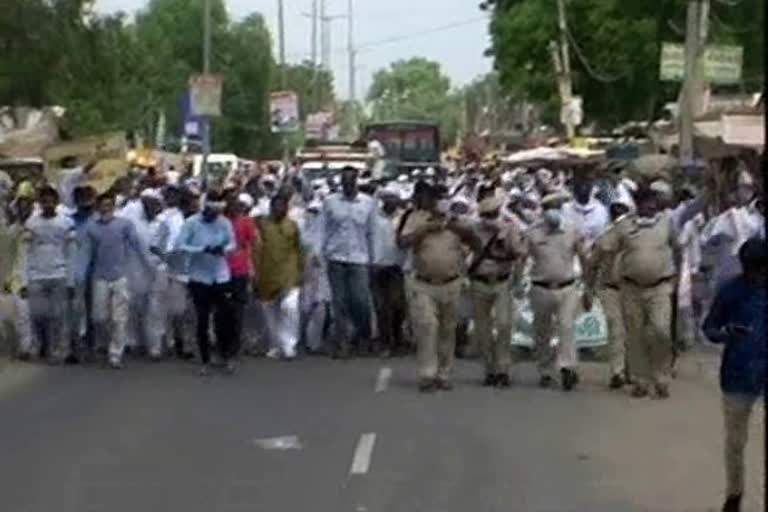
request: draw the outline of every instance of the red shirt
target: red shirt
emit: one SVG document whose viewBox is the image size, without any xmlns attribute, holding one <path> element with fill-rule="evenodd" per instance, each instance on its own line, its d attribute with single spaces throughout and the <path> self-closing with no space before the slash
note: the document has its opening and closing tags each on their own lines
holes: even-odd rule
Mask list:
<svg viewBox="0 0 768 512">
<path fill-rule="evenodd" d="M 239 277 L 253 275 L 251 253 L 254 243 L 257 238 L 256 230 L 252 218 L 242 215 L 228 218 L 232 224 L 237 246 L 236 250 L 226 256 L 229 267 L 232 277 Z"/>
</svg>

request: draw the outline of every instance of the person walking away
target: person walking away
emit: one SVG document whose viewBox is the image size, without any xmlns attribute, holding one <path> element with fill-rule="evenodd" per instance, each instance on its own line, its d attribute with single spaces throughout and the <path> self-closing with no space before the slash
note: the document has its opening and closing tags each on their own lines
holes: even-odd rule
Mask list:
<svg viewBox="0 0 768 512">
<path fill-rule="evenodd" d="M 322 199 L 316 198 L 309 202 L 304 216 L 299 224 L 299 228 L 302 244 L 307 249 L 308 257 L 300 297 L 304 344 L 308 354 L 321 354 L 325 352 L 325 335 L 327 323 L 330 318 L 330 285 L 328 281 L 327 266 L 322 251 Z"/>
<path fill-rule="evenodd" d="M 726 499 L 722 512 L 739 512 L 744 491 L 744 453 L 748 438 L 749 420 L 754 404 L 765 392 L 767 354 L 766 349 L 766 336 L 767 330 L 765 310 L 768 305 L 766 274 L 768 270 L 768 248 L 765 241 L 758 238 L 750 238 L 739 248 L 739 258 L 742 270 L 740 275 L 725 283 L 718 292 L 703 325 L 704 334 L 711 342 L 725 345 L 720 372 L 720 380 L 725 428 L 725 449 Z"/>
<path fill-rule="evenodd" d="M 271 211 L 269 216 L 258 221 L 263 242 L 256 256 L 260 270 L 260 275 L 254 286 L 264 307 L 264 314 L 270 339 L 270 350 L 287 360 L 296 358 L 296 348 L 299 341 L 300 329 L 299 298 L 302 276 L 304 269 L 305 252 L 302 246 L 298 225 L 288 215 L 290 192 L 286 190 L 279 190 L 271 201 Z"/>
<path fill-rule="evenodd" d="M 540 377 L 540 387 L 549 387 L 553 381 L 553 373 L 556 365 L 560 368 L 561 384 L 565 391 L 571 391 L 578 382 L 578 354 L 574 339 L 574 326 L 579 307 L 579 297 L 576 285 L 576 275 L 574 262 L 577 257 L 582 269 L 587 261 L 582 238 L 577 228 L 563 219 L 561 207 L 567 199 L 567 195 L 560 193 L 542 197 L 543 219 L 532 226 L 527 234 L 528 253 L 532 261 L 530 302 L 533 313 L 533 325 L 536 356 Z M 551 344 L 554 325 L 559 341 L 556 352 Z M 591 309 L 587 294 L 583 297 L 585 309 Z"/>
<path fill-rule="evenodd" d="M 371 258 L 371 248 L 376 205 L 372 198 L 359 192 L 357 187 L 358 169 L 346 166 L 341 173 L 341 191 L 330 195 L 326 198 L 323 209 L 323 251 L 328 264 L 328 272 L 332 295 L 334 322 L 336 329 L 336 346 L 334 350 L 334 358 L 347 358 L 350 354 L 350 343 L 356 348 L 362 348 L 369 344 L 371 336 L 371 317 L 369 279 L 369 266 Z M 348 324 L 354 327 L 353 334 L 348 333 Z"/>
<path fill-rule="evenodd" d="M 420 180 L 413 191 L 416 208 L 407 218 L 397 240 L 402 249 L 412 248 L 414 274 L 409 293 L 409 301 L 414 332 L 418 347 L 419 389 L 423 392 L 454 389 L 450 380 L 454 359 L 456 327 L 461 287 L 461 273 L 465 258 L 465 244 L 476 249 L 478 242 L 470 227 L 457 219 L 446 216 L 438 207 L 438 201 L 444 193 L 438 188 Z"/>
<path fill-rule="evenodd" d="M 587 289 L 595 291 L 602 307 L 606 322 L 610 347 L 609 366 L 611 375 L 609 385 L 610 389 L 621 389 L 626 384 L 628 372 L 626 362 L 626 330 L 620 291 L 621 279 L 620 274 L 621 254 L 613 253 L 604 254 L 601 250 L 603 246 L 602 239 L 613 236 L 612 230 L 617 229 L 617 225 L 627 219 L 632 206 L 623 201 L 620 197 L 616 197 L 612 200 L 609 210 L 612 222 L 606 230 L 598 236 L 593 247 L 585 274 L 585 278 Z"/>
<path fill-rule="evenodd" d="M 111 368 L 118 369 L 123 367 L 122 359 L 127 340 L 127 333 L 130 297 L 128 281 L 128 265 L 131 258 L 137 258 L 150 280 L 155 269 L 148 257 L 148 253 L 142 245 L 133 223 L 129 220 L 115 216 L 115 197 L 109 193 L 104 193 L 97 198 L 98 217 L 86 227 L 87 241 L 90 251 L 88 279 L 92 280 L 93 306 L 92 311 L 96 340 L 108 340 L 108 361 Z"/>
<path fill-rule="evenodd" d="M 667 398 L 669 394 L 669 383 L 673 354 L 671 332 L 672 294 L 679 266 L 679 248 L 670 217 L 661 212 L 655 192 L 642 185 L 636 192 L 634 198 L 637 208 L 637 214 L 626 218 L 600 240 L 600 251 L 604 254 L 621 254 L 621 291 L 627 335 L 628 362 L 633 382 L 632 397 L 643 397 L 651 393 L 654 398 Z"/>
<path fill-rule="evenodd" d="M 25 223 L 22 238 L 23 261 L 25 265 L 22 275 L 22 288 L 19 295 L 28 299 L 32 325 L 43 350 L 49 354 L 49 362 L 54 363 L 62 363 L 69 355 L 69 341 L 66 331 L 65 315 L 68 301 L 74 297 L 74 282 L 73 263 L 75 236 L 74 222 L 67 216 L 57 214 L 58 194 L 56 190 L 48 185 L 40 189 L 38 200 L 41 207 L 40 213 L 32 215 Z"/>
<path fill-rule="evenodd" d="M 182 200 L 186 192 L 175 186 L 170 186 L 165 189 L 164 200 L 166 207 L 158 216 L 159 226 L 151 245 L 156 254 L 163 260 L 167 270 L 166 292 L 164 297 L 166 317 L 166 344 L 170 347 L 172 343 L 175 356 L 186 361 L 195 357 L 189 346 L 194 320 L 194 309 L 188 289 L 188 255 L 179 249 L 179 240 L 185 219 L 181 206 Z"/>
<path fill-rule="evenodd" d="M 189 259 L 188 270 L 189 287 L 196 313 L 196 336 L 202 364 L 200 372 L 201 376 L 208 376 L 211 360 L 209 330 L 212 315 L 218 351 L 227 372 L 232 374 L 237 369 L 234 360 L 238 348 L 232 334 L 232 300 L 230 288 L 230 273 L 226 258 L 227 254 L 235 250 L 236 246 L 235 236 L 230 221 L 221 214 L 225 206 L 217 192 L 212 191 L 207 194 L 202 212 L 191 216 L 186 220 L 179 238 L 179 248 L 187 254 Z"/>
<path fill-rule="evenodd" d="M 478 340 L 475 344 L 480 347 L 485 363 L 485 373 L 484 386 L 505 388 L 511 385 L 509 372 L 512 363 L 511 348 L 511 339 L 514 314 L 513 310 L 512 281 L 514 266 L 517 259 L 523 256 L 525 249 L 520 232 L 510 223 L 501 221 L 502 199 L 493 194 L 480 202 L 478 210 L 481 219 L 476 228 L 477 234 L 482 244 L 481 250 L 475 254 L 468 271 L 474 316 L 474 335 Z"/>
<path fill-rule="evenodd" d="M 68 317 L 69 321 L 70 353 L 66 361 L 69 365 L 79 363 L 80 355 L 84 353 L 88 359 L 93 357 L 94 344 L 92 315 L 91 313 L 92 303 L 91 282 L 87 279 L 90 250 L 86 233 L 88 225 L 96 218 L 95 207 L 97 192 L 91 185 L 76 186 L 73 192 L 75 210 L 70 216 L 75 228 L 75 243 L 73 260 L 74 270 L 74 284 L 75 288 L 73 300 L 69 302 Z"/>
<path fill-rule="evenodd" d="M 235 197 L 228 202 L 225 214 L 231 223 L 235 237 L 236 249 L 227 255 L 227 260 L 231 276 L 230 281 L 233 305 L 233 318 L 232 335 L 236 341 L 237 346 L 242 346 L 245 309 L 250 299 L 250 288 L 254 273 L 252 259 L 252 253 L 255 245 L 259 242 L 253 220 L 245 214 L 249 197 Z"/>
<path fill-rule="evenodd" d="M 406 305 L 403 267 L 405 256 L 397 243 L 395 216 L 401 200 L 392 189 L 383 189 L 380 195 L 381 207 L 375 216 L 373 237 L 370 280 L 379 334 L 377 352 L 380 357 L 387 358 L 395 352 L 404 348 L 403 329 L 406 316 Z"/>
</svg>

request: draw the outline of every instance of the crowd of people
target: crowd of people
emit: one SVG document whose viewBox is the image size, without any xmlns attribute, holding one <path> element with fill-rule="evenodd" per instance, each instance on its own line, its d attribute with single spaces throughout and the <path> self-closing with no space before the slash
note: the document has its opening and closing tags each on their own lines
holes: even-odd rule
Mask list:
<svg viewBox="0 0 768 512">
<path fill-rule="evenodd" d="M 329 355 L 341 359 L 366 355 L 385 357 L 417 351 L 419 388 L 424 393 L 453 389 L 452 375 L 457 339 L 478 349 L 484 365 L 483 386 L 500 388 L 511 386 L 515 359 L 511 340 L 518 321 L 518 303 L 527 293 L 533 313 L 534 355 L 543 388 L 558 383 L 568 392 L 579 384 L 579 352 L 574 340 L 575 317 L 599 301 L 607 326 L 610 353 L 606 383 L 614 390 L 630 385 L 631 397 L 668 398 L 678 354 L 704 336 L 716 343 L 727 343 L 722 378 L 727 429 L 729 494 L 734 504 L 741 493 L 746 424 L 755 398 L 763 392 L 765 356 L 763 316 L 756 310 L 765 304 L 765 285 L 758 277 L 766 268 L 763 204 L 751 175 L 742 169 L 728 209 L 714 214 L 707 209 L 707 194 L 690 185 L 676 188 L 662 178 L 637 182 L 617 173 L 597 181 L 593 175 L 503 165 L 482 171 L 474 166 L 419 170 L 387 182 L 371 180 L 370 174 L 350 166 L 328 179 L 309 181 L 294 172 L 231 176 L 207 187 L 189 175 L 168 180 L 151 171 L 118 181 L 101 194 L 89 182 L 89 166 L 65 171 L 58 187 L 20 183 L 9 209 L 8 248 L 17 262 L 5 286 L 16 302 L 17 357 L 75 364 L 104 357 L 111 368 L 122 368 L 126 351 L 155 360 L 171 356 L 187 360 L 199 358 L 202 376 L 219 367 L 233 374 L 239 356 L 246 353 L 290 360 L 301 354 Z"/>
</svg>

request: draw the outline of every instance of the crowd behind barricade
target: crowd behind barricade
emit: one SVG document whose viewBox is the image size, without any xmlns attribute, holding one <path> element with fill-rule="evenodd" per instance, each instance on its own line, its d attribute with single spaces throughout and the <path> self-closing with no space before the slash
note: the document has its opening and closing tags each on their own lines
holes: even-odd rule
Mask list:
<svg viewBox="0 0 768 512">
<path fill-rule="evenodd" d="M 291 360 L 300 355 L 327 355 L 337 358 L 417 354 L 420 391 L 450 390 L 454 356 L 479 351 L 484 367 L 483 386 L 501 388 L 512 386 L 516 358 L 511 341 L 519 319 L 518 306 L 525 295 L 533 313 L 534 354 L 541 388 L 558 384 L 568 392 L 579 384 L 579 351 L 574 339 L 575 316 L 600 302 L 609 335 L 608 387 L 618 390 L 628 385 L 631 397 L 667 398 L 679 354 L 705 337 L 727 345 L 721 381 L 733 463 L 729 468 L 729 495 L 740 495 L 739 454 L 743 452 L 746 421 L 764 378 L 764 325 L 758 308 L 765 304 L 765 288 L 756 276 L 765 268 L 764 207 L 752 175 L 743 168 L 727 210 L 710 212 L 707 191 L 661 179 L 633 180 L 619 172 L 603 176 L 537 167 L 510 167 L 498 162 L 483 169 L 473 164 L 417 170 L 388 181 L 372 180 L 370 174 L 350 167 L 325 180 L 306 181 L 297 171 L 235 172 L 208 186 L 188 174 L 147 171 L 117 180 L 106 192 L 91 185 L 88 166 L 65 171 L 57 187 L 20 183 L 9 206 L 5 240 L 15 263 L 5 286 L 14 299 L 18 359 L 73 363 L 105 360 L 113 369 L 123 368 L 126 353 L 155 360 L 168 357 L 200 361 L 204 377 L 217 367 L 234 374 L 238 359 L 246 354 Z"/>
</svg>

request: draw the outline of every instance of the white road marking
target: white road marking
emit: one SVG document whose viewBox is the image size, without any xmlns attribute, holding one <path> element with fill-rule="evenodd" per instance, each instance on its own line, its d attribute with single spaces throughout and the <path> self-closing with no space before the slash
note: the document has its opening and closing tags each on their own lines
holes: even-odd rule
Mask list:
<svg viewBox="0 0 768 512">
<path fill-rule="evenodd" d="M 376 438 L 376 433 L 366 433 L 361 436 L 356 448 L 350 472 L 353 475 L 359 475 L 368 473 L 371 458 Z"/>
<path fill-rule="evenodd" d="M 302 450 L 303 445 L 297 436 L 283 436 L 277 437 L 251 440 L 253 444 L 265 450 Z"/>
<path fill-rule="evenodd" d="M 388 367 L 382 367 L 379 372 L 376 383 L 375 390 L 376 393 L 380 393 L 386 390 L 389 384 L 389 381 L 392 375 L 392 369 Z"/>
</svg>

